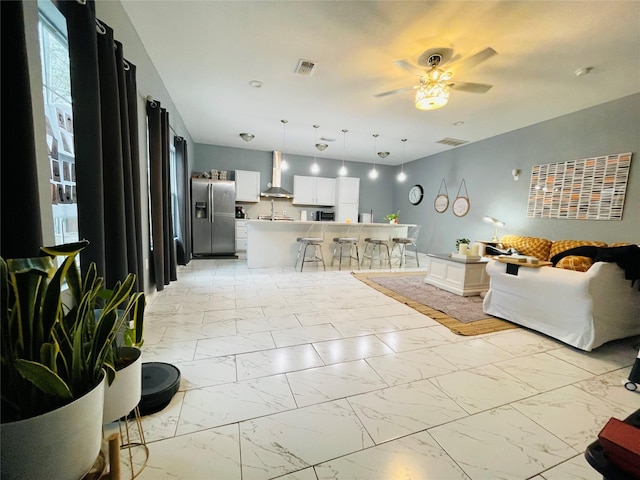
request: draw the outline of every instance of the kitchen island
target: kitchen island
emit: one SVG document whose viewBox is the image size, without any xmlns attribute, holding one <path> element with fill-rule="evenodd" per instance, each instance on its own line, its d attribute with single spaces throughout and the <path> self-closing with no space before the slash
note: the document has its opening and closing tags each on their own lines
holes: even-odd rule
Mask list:
<svg viewBox="0 0 640 480">
<path fill-rule="evenodd" d="M 361 259 L 364 247 L 364 237 L 388 238 L 391 250 L 391 238 L 406 236 L 411 224 L 365 223 L 347 223 L 328 221 L 291 221 L 247 220 L 247 263 L 249 268 L 286 267 L 294 267 L 298 246 L 297 238 L 307 236 L 320 237 L 324 239 L 322 249 L 326 265 L 330 266 L 333 252 L 333 238 L 342 236 L 359 238 L 358 247 Z"/>
</svg>

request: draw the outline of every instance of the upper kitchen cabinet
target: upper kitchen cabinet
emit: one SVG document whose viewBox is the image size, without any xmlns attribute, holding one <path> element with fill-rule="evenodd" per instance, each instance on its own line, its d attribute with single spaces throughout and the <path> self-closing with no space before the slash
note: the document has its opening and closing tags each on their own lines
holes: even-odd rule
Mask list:
<svg viewBox="0 0 640 480">
<path fill-rule="evenodd" d="M 251 171 L 235 170 L 236 196 L 235 200 L 238 202 L 260 202 L 260 172 Z"/>
<path fill-rule="evenodd" d="M 335 179 L 331 178 L 302 176 L 294 175 L 294 194 L 293 203 L 303 205 L 328 206 L 335 206 L 335 196 L 336 186 Z"/>
<path fill-rule="evenodd" d="M 336 205 L 341 204 L 359 204 L 359 187 L 360 179 L 352 177 L 338 177 L 336 180 Z"/>
</svg>

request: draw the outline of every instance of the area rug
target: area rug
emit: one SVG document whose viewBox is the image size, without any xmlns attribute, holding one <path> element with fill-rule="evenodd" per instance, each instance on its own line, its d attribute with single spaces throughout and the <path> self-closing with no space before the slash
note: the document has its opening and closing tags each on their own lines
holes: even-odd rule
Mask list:
<svg viewBox="0 0 640 480">
<path fill-rule="evenodd" d="M 491 316 L 482 312 L 482 300 L 479 296 L 463 297 L 424 283 L 425 272 L 397 273 L 382 272 L 360 273 L 351 272 L 353 276 L 367 285 L 437 321 L 451 330 L 454 334 L 469 336 L 484 334 L 518 327 L 511 323 Z"/>
</svg>

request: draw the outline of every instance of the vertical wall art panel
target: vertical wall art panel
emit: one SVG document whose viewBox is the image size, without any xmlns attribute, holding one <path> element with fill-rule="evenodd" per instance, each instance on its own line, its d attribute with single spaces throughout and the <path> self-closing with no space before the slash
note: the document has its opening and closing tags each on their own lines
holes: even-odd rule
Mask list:
<svg viewBox="0 0 640 480">
<path fill-rule="evenodd" d="M 591 220 L 621 220 L 632 154 L 626 153 L 571 161 L 533 166 L 531 176 L 527 213 L 528 218 L 549 218 Z"/>
</svg>

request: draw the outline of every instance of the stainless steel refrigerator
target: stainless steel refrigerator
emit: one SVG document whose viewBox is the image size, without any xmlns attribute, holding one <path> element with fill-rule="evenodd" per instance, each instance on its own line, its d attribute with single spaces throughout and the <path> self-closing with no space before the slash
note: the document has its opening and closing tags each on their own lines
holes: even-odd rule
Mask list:
<svg viewBox="0 0 640 480">
<path fill-rule="evenodd" d="M 235 256 L 235 182 L 218 180 L 202 179 L 192 179 L 191 187 L 192 209 L 192 252 L 194 256 Z"/>
</svg>

